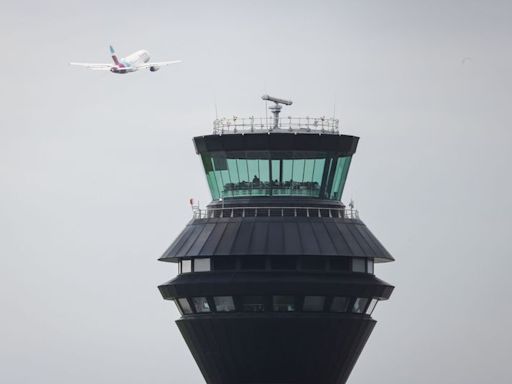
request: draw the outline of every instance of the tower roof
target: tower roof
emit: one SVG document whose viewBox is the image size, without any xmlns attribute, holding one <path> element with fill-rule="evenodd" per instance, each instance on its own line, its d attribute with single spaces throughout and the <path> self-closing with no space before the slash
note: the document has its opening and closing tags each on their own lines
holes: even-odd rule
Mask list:
<svg viewBox="0 0 512 384">
<path fill-rule="evenodd" d="M 193 138 L 197 154 L 217 152 L 252 151 L 318 151 L 333 152 L 342 156 L 352 156 L 356 151 L 357 145 L 359 138 L 355 136 L 328 134 L 317 132 L 300 133 L 298 132 L 272 132 L 270 133 L 241 133 L 220 135 L 216 134 L 197 137 Z"/>
<path fill-rule="evenodd" d="M 175 261 L 181 257 L 202 257 L 240 255 L 309 255 L 343 257 L 368 257 L 383 262 L 395 260 L 362 222 L 358 219 L 313 218 L 309 217 L 256 217 L 248 218 L 236 217 L 234 218 L 220 218 L 200 219 L 192 220 L 162 256 L 159 260 L 166 261 Z"/>
</svg>

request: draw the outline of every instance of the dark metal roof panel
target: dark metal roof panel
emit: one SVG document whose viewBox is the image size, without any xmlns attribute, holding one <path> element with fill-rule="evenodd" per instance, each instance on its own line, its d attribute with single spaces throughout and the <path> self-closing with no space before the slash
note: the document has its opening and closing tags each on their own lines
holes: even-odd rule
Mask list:
<svg viewBox="0 0 512 384">
<path fill-rule="evenodd" d="M 303 254 L 303 249 L 301 245 L 300 237 L 297 224 L 296 222 L 291 222 L 289 223 L 283 223 L 284 231 L 284 249 L 283 253 L 285 254 L 298 255 Z"/>
<path fill-rule="evenodd" d="M 193 226 L 193 229 L 189 236 L 180 248 L 176 255 L 177 256 L 179 257 L 188 256 L 188 252 L 192 246 L 196 243 L 198 237 L 204 227 L 202 226 Z"/>
<path fill-rule="evenodd" d="M 343 222 L 338 222 L 336 223 L 341 235 L 350 248 L 352 256 L 361 256 L 365 253 L 363 251 L 351 233 L 348 228 L 350 226 Z"/>
<path fill-rule="evenodd" d="M 305 221 L 299 221 L 298 226 L 300 235 L 300 239 L 302 246 L 303 250 L 303 254 L 312 255 L 321 254 L 320 248 L 319 248 L 317 239 L 314 234 L 312 229 L 311 222 Z"/>
<path fill-rule="evenodd" d="M 268 222 L 256 222 L 254 225 L 250 246 L 250 252 L 248 253 L 255 254 L 265 254 L 268 242 L 267 234 L 268 230 Z"/>
<path fill-rule="evenodd" d="M 344 238 L 341 234 L 336 223 L 333 219 L 325 219 L 324 224 L 336 250 L 336 253 L 342 255 L 347 255 L 352 254 L 350 248 Z"/>
<path fill-rule="evenodd" d="M 317 240 L 319 246 L 323 255 L 336 255 L 336 250 L 330 237 L 322 221 L 312 222 L 312 228 Z"/>
<path fill-rule="evenodd" d="M 359 227 L 360 231 L 364 231 L 369 239 L 378 251 L 376 252 L 379 256 L 379 258 L 386 259 L 389 261 L 394 261 L 394 259 L 392 255 L 388 252 L 382 244 L 373 234 L 366 226 L 363 225 Z"/>
<path fill-rule="evenodd" d="M 221 237 L 218 244 L 217 248 L 215 252 L 216 255 L 228 255 L 232 254 L 231 250 L 234 242 L 237 237 L 237 233 L 240 226 L 240 221 L 236 221 L 232 222 L 228 222 L 226 228 Z"/>
<path fill-rule="evenodd" d="M 361 234 L 357 229 L 355 225 L 348 225 L 347 227 L 350 232 L 362 250 L 363 254 L 365 255 L 374 256 L 374 251 L 364 239 Z"/>
<path fill-rule="evenodd" d="M 190 225 L 187 225 L 183 231 L 178 236 L 164 253 L 160 259 L 164 259 L 170 257 L 175 257 L 177 253 L 183 244 L 189 237 L 190 235 L 193 231 L 194 227 Z"/>
<path fill-rule="evenodd" d="M 254 225 L 254 221 L 251 219 L 247 220 L 241 221 L 239 229 L 235 239 L 234 238 L 234 243 L 231 254 L 247 254 L 250 248 L 251 239 Z"/>
<path fill-rule="evenodd" d="M 268 233 L 267 254 L 285 254 L 285 247 L 283 226 L 281 222 L 270 222 L 268 225 Z"/>
<path fill-rule="evenodd" d="M 378 248 L 375 244 L 372 239 L 369 238 L 366 228 L 364 225 L 354 225 L 353 228 L 358 231 L 360 235 L 364 240 L 365 244 L 371 249 L 374 255 L 378 254 L 379 249 Z"/>
<path fill-rule="evenodd" d="M 220 218 L 200 219 L 191 221 L 160 259 L 166 261 L 174 261 L 178 257 L 212 256 L 257 254 L 266 255 L 305 255 L 363 257 L 374 258 L 378 261 L 393 261 L 392 257 L 361 221 L 352 219 L 291 217 L 253 217 L 249 218 Z"/>
<path fill-rule="evenodd" d="M 206 223 L 208 224 L 204 225 L 202 231 L 200 232 L 193 245 L 188 251 L 187 253 L 190 254 L 199 255 L 207 240 L 215 227 L 215 223 Z"/>
<path fill-rule="evenodd" d="M 227 225 L 227 222 L 219 222 L 217 223 L 210 223 L 214 225 L 214 228 L 205 242 L 199 254 L 202 255 L 214 255 Z"/>
</svg>

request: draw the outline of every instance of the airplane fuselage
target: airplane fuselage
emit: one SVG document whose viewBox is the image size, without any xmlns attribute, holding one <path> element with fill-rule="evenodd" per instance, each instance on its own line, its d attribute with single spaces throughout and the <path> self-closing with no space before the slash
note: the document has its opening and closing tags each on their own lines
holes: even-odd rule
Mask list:
<svg viewBox="0 0 512 384">
<path fill-rule="evenodd" d="M 123 74 L 137 71 L 138 70 L 137 66 L 146 63 L 150 61 L 150 57 L 149 53 L 145 50 L 139 50 L 125 57 L 120 59 L 118 64 L 110 69 L 111 73 Z"/>
<path fill-rule="evenodd" d="M 114 48 L 110 45 L 110 51 L 113 63 L 93 63 L 71 62 L 70 65 L 86 67 L 91 70 L 102 71 L 109 71 L 118 74 L 124 74 L 134 72 L 143 69 L 149 69 L 149 71 L 154 72 L 158 71 L 161 67 L 182 62 L 180 60 L 168 61 L 150 62 L 150 54 L 145 50 L 139 50 L 123 58 L 119 58 L 115 52 Z"/>
</svg>

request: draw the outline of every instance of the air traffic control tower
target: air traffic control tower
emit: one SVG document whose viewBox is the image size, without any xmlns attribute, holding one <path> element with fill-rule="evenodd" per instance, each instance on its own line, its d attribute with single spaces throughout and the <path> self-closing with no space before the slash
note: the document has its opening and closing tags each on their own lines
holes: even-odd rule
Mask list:
<svg viewBox="0 0 512 384">
<path fill-rule="evenodd" d="M 340 384 L 345 383 L 376 323 L 372 316 L 376 304 L 390 297 L 394 287 L 374 276 L 374 263 L 394 261 L 392 257 L 359 218 L 358 212 L 340 202 L 351 161 L 358 143 L 358 137 L 339 134 L 337 119 L 278 117 L 282 104 L 291 105 L 290 101 L 264 96 L 271 104 L 272 118 L 236 118 L 215 120 L 213 134 L 194 138 L 196 153 L 200 156 L 213 200 L 203 209 L 194 206 L 192 219 L 159 260 L 179 264 L 179 275 L 158 287 L 163 297 L 176 303 L 182 317 L 176 322 L 207 383 L 212 384 L 300 384 Z"/>
</svg>

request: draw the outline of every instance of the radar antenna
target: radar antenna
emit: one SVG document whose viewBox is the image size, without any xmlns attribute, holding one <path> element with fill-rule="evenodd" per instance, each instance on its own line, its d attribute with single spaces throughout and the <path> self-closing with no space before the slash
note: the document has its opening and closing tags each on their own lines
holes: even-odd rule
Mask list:
<svg viewBox="0 0 512 384">
<path fill-rule="evenodd" d="M 282 106 L 280 104 L 288 105 L 292 105 L 292 101 L 290 100 L 281 99 L 267 95 L 262 95 L 262 99 L 266 101 L 270 101 L 274 102 L 274 105 L 270 106 L 269 108 L 272 113 L 273 113 L 274 117 L 273 127 L 268 129 L 271 129 L 269 130 L 277 129 L 279 124 L 279 114 L 281 110 Z"/>
</svg>

